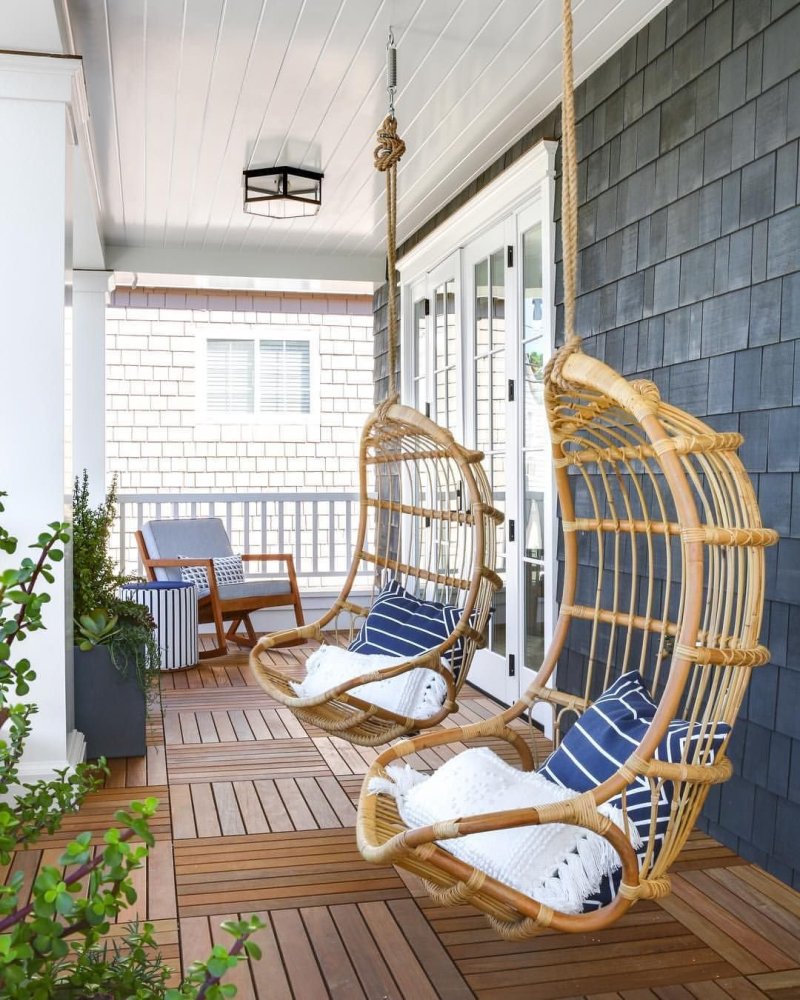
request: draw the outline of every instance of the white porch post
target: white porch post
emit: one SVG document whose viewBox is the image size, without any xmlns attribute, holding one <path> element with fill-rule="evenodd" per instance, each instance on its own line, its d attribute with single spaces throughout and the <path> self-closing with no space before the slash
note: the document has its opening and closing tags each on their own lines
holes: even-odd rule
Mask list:
<svg viewBox="0 0 800 1000">
<path fill-rule="evenodd" d="M 66 271 L 71 265 L 71 173 L 73 132 L 70 113 L 73 86 L 81 71 L 79 59 L 4 52 L 0 57 L 0 134 L 4 140 L 0 163 L 0 341 L 2 345 L 2 386 L 0 390 L 0 430 L 3 460 L 0 488 L 8 492 L 4 524 L 19 538 L 22 555 L 47 523 L 65 518 L 73 470 L 65 468 L 65 301 Z M 71 616 L 64 571 L 58 567 L 55 584 L 49 588 L 51 601 L 44 609 L 45 630 L 36 632 L 16 652 L 29 658 L 38 675 L 29 697 L 38 707 L 22 770 L 27 781 L 77 761 L 83 752 L 83 738 L 72 730 L 71 675 L 72 663 Z"/>
<path fill-rule="evenodd" d="M 105 446 L 105 327 L 107 295 L 114 287 L 113 272 L 101 270 L 77 270 L 73 271 L 72 319 L 73 361 L 72 393 L 73 405 L 73 457 L 75 474 L 81 476 L 84 469 L 88 472 L 91 502 L 96 506 L 104 500 L 106 485 Z"/>
</svg>

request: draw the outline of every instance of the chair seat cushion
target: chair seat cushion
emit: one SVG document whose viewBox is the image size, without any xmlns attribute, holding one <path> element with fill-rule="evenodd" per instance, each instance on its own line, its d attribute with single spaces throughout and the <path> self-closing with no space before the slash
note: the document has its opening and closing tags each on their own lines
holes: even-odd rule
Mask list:
<svg viewBox="0 0 800 1000">
<path fill-rule="evenodd" d="M 350 651 L 366 654 L 383 654 L 413 658 L 441 644 L 449 638 L 463 614 L 463 609 L 455 606 L 421 600 L 412 596 L 396 580 L 391 580 L 381 590 L 357 636 L 349 646 Z M 459 640 L 443 658 L 457 676 L 463 660 L 463 643 Z"/>
<path fill-rule="evenodd" d="M 478 833 L 438 842 L 444 850 L 513 888 L 563 913 L 581 913 L 585 898 L 598 889 L 619 862 L 616 853 L 603 837 L 574 825 L 551 823 Z M 420 827 L 475 814 L 539 806 L 575 797 L 575 792 L 557 785 L 536 772 L 520 772 L 486 747 L 465 750 L 443 763 L 431 777 L 414 771 L 407 764 L 388 765 L 386 778 L 373 778 L 368 791 L 395 796 L 399 813 L 409 827 Z M 600 810 L 621 828 L 624 819 L 618 810 L 607 804 Z"/>
<path fill-rule="evenodd" d="M 636 750 L 656 713 L 656 707 L 639 672 L 630 672 L 622 675 L 574 724 L 540 770 L 543 775 L 560 785 L 582 792 L 595 787 L 612 776 Z M 692 724 L 676 718 L 670 724 L 666 735 L 657 748 L 654 758 L 665 762 L 712 763 L 730 732 L 730 726 L 718 722 L 713 731 L 699 723 Z M 644 847 L 639 852 L 640 865 L 644 858 L 650 836 L 652 791 L 650 781 L 641 775 L 629 785 L 626 792 L 626 806 L 629 820 L 637 829 Z M 667 832 L 673 796 L 673 782 L 663 782 L 659 790 L 653 850 L 653 860 L 658 855 Z M 611 902 L 619 883 L 619 871 L 607 883 L 607 892 L 587 902 L 587 910 Z M 609 800 L 612 805 L 622 809 L 622 794 Z"/>
<path fill-rule="evenodd" d="M 233 555 L 211 558 L 218 587 L 234 584 L 244 583 L 244 573 L 241 555 Z M 180 569 L 182 581 L 193 583 L 201 595 L 210 591 L 207 571 L 205 566 L 181 566 Z M 180 555 L 179 559 L 187 559 L 208 558 L 202 556 Z"/>
<path fill-rule="evenodd" d="M 285 595 L 291 598 L 292 592 L 288 579 L 282 578 L 274 578 L 248 579 L 241 583 L 225 585 L 218 588 L 220 600 L 225 601 L 240 599 L 280 596 Z M 210 591 L 197 593 L 200 598 L 209 596 Z"/>
</svg>

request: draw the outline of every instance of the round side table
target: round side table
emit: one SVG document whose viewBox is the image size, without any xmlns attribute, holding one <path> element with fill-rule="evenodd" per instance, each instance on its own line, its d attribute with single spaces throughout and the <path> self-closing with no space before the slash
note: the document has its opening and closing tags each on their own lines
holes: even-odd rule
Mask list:
<svg viewBox="0 0 800 1000">
<path fill-rule="evenodd" d="M 156 581 L 152 582 L 123 584 L 120 595 L 125 599 L 136 601 L 147 606 L 156 624 L 157 640 L 161 655 L 161 671 L 169 671 L 195 666 L 198 661 L 198 632 L 197 591 L 193 583 L 179 581 Z"/>
</svg>

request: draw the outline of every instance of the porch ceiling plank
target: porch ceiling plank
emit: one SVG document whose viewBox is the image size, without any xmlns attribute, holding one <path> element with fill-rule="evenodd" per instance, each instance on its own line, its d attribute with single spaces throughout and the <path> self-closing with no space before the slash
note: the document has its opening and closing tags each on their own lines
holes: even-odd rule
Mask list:
<svg viewBox="0 0 800 1000">
<path fill-rule="evenodd" d="M 386 33 L 391 19 L 399 52 L 397 115 L 408 146 L 399 184 L 400 240 L 406 237 L 556 105 L 560 95 L 560 3 L 556 0 L 500 0 L 489 7 L 452 0 L 407 0 L 395 10 L 386 0 L 288 0 L 277 4 L 260 0 L 164 0 L 144 6 L 123 0 L 66 0 L 75 46 L 84 59 L 103 198 L 103 225 L 109 267 L 124 271 L 380 281 L 385 213 L 381 181 L 372 168 L 373 135 L 386 109 L 384 66 Z M 277 161 L 325 170 L 322 211 L 315 218 L 278 223 L 244 214 L 241 207 L 241 171 L 247 164 L 272 165 Z M 575 0 L 576 76 L 584 77 L 666 4 L 666 0 Z M 205 258 L 205 266 L 190 264 L 189 250 Z M 146 267 L 147 254 L 162 252 Z"/>
</svg>

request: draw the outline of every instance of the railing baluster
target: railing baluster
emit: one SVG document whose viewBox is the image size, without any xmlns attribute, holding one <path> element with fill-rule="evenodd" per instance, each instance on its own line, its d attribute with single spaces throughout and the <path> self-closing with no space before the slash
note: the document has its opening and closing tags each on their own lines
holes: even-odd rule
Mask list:
<svg viewBox="0 0 800 1000">
<path fill-rule="evenodd" d="M 301 536 L 302 538 L 301 501 L 296 498 L 295 505 L 295 563 L 298 568 L 302 565 Z M 316 551 L 313 558 L 316 559 Z"/>
<path fill-rule="evenodd" d="M 335 501 L 331 499 L 328 505 L 329 514 L 328 531 L 329 543 L 328 547 L 329 553 L 329 574 L 334 576 L 336 563 L 335 557 L 336 553 L 335 524 Z"/>
<path fill-rule="evenodd" d="M 312 499 L 311 503 L 312 517 L 312 572 L 315 576 L 319 576 L 319 541 L 318 526 L 320 505 L 318 501 Z"/>
<path fill-rule="evenodd" d="M 351 559 L 358 496 L 356 492 L 215 494 L 187 493 L 125 494 L 118 497 L 119 511 L 117 525 L 119 536 L 118 548 L 121 571 L 128 572 L 135 566 L 140 573 L 141 567 L 132 537 L 134 526 L 140 530 L 145 520 L 183 516 L 221 516 L 236 550 L 243 546 L 243 551 L 288 551 L 294 554 L 298 576 L 317 581 L 345 576 Z M 321 528 L 320 520 L 324 510 L 328 519 L 327 527 Z M 343 520 L 344 537 L 338 536 L 339 516 Z M 294 509 L 293 517 L 288 513 L 290 503 Z M 323 548 L 327 543 L 327 556 Z"/>
</svg>

